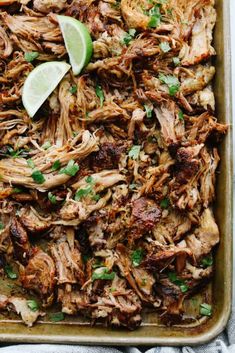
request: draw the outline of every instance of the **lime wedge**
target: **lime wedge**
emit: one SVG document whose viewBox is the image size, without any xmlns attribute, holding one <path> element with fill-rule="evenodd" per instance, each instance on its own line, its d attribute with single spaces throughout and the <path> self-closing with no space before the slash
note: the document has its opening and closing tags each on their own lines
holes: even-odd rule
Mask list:
<svg viewBox="0 0 235 353">
<path fill-rule="evenodd" d="M 33 117 L 37 111 L 44 102 L 53 91 L 59 83 L 71 66 L 64 62 L 56 62 L 53 61 L 44 63 L 38 66 L 32 71 L 30 73 L 26 79 L 23 87 L 22 98 L 23 104 L 30 117 Z"/>
<path fill-rule="evenodd" d="M 78 75 L 81 71 L 88 63 L 92 55 L 93 46 L 91 37 L 88 30 L 84 24 L 77 20 L 71 17 L 67 16 L 57 15 L 58 22 L 64 39 L 65 45 L 67 50 L 74 75 Z"/>
</svg>

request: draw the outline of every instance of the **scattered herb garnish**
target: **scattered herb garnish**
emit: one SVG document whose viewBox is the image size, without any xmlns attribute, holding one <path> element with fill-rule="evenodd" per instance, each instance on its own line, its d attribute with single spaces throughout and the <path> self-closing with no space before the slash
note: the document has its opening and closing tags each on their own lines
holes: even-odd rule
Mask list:
<svg viewBox="0 0 235 353">
<path fill-rule="evenodd" d="M 60 169 L 61 165 L 60 160 L 56 160 L 53 164 L 51 169 L 53 170 L 51 171 L 55 171 L 59 169 Z"/>
<path fill-rule="evenodd" d="M 24 54 L 24 58 L 27 62 L 31 62 L 35 60 L 39 55 L 39 53 L 35 51 L 33 52 L 27 52 Z"/>
<path fill-rule="evenodd" d="M 92 196 L 92 200 L 97 201 L 95 202 L 99 201 L 100 197 L 100 195 L 99 194 L 95 194 Z"/>
<path fill-rule="evenodd" d="M 131 257 L 132 263 L 134 267 L 138 267 L 142 261 L 144 254 L 144 253 L 143 249 L 136 249 L 136 250 L 132 252 Z"/>
<path fill-rule="evenodd" d="M 113 272 L 109 272 L 109 270 L 107 268 L 103 267 L 98 269 L 97 269 L 93 272 L 92 277 L 92 279 L 93 281 L 98 279 L 107 280 L 113 280 L 115 276 L 115 273 Z"/>
<path fill-rule="evenodd" d="M 200 314 L 204 316 L 211 316 L 212 312 L 212 308 L 210 304 L 204 303 L 203 302 L 200 306 Z"/>
<path fill-rule="evenodd" d="M 100 85 L 96 85 L 95 91 L 97 96 L 100 100 L 100 107 L 103 107 L 104 97 L 104 93 L 101 86 Z"/>
<path fill-rule="evenodd" d="M 50 192 L 48 192 L 48 197 L 49 201 L 53 204 L 56 204 L 57 203 L 56 196 L 54 195 Z"/>
<path fill-rule="evenodd" d="M 201 261 L 201 266 L 204 268 L 206 268 L 213 265 L 213 259 L 211 255 L 208 255 L 210 256 L 204 257 Z"/>
<path fill-rule="evenodd" d="M 35 168 L 35 165 L 32 159 L 31 158 L 27 160 L 27 163 L 30 168 L 33 169 Z"/>
<path fill-rule="evenodd" d="M 75 176 L 79 169 L 79 167 L 77 163 L 76 164 L 74 160 L 70 160 L 65 168 L 61 169 L 59 172 L 59 174 L 65 174 L 71 176 Z"/>
<path fill-rule="evenodd" d="M 51 145 L 50 141 L 46 141 L 42 146 L 43 149 L 46 150 L 50 148 L 51 146 Z"/>
<path fill-rule="evenodd" d="M 180 59 L 177 57 L 173 57 L 173 59 L 172 60 L 175 66 L 179 66 L 180 64 Z"/>
<path fill-rule="evenodd" d="M 150 28 L 154 28 L 158 27 L 161 21 L 161 16 L 162 18 L 160 11 L 160 4 L 157 4 L 149 10 L 149 13 L 150 19 L 148 23 L 148 27 Z"/>
<path fill-rule="evenodd" d="M 0 230 L 3 230 L 5 228 L 2 222 L 0 222 Z"/>
<path fill-rule="evenodd" d="M 79 201 L 82 198 L 87 196 L 92 192 L 92 188 L 89 186 L 86 188 L 77 190 L 75 194 L 75 201 Z"/>
<path fill-rule="evenodd" d="M 182 111 L 180 110 L 179 109 L 178 116 L 179 120 L 184 121 L 184 116 Z"/>
<path fill-rule="evenodd" d="M 152 114 L 153 108 L 148 104 L 144 104 L 144 106 L 146 113 L 147 118 L 152 118 Z"/>
<path fill-rule="evenodd" d="M 88 183 L 94 183 L 94 178 L 90 175 L 84 180 Z"/>
<path fill-rule="evenodd" d="M 167 85 L 169 89 L 169 93 L 172 97 L 173 96 L 179 91 L 180 87 L 180 83 L 177 77 L 170 75 L 165 75 L 161 73 L 159 75 L 159 80 Z"/>
<path fill-rule="evenodd" d="M 38 303 L 34 300 L 33 299 L 31 300 L 27 300 L 27 305 L 32 311 L 36 312 L 39 308 L 39 307 Z"/>
<path fill-rule="evenodd" d="M 14 189 L 13 187 L 12 193 L 17 194 L 21 193 L 24 191 L 22 190 L 24 189 L 15 187 Z"/>
<path fill-rule="evenodd" d="M 169 52 L 171 49 L 171 48 L 168 42 L 161 42 L 159 46 L 160 46 L 161 50 L 165 53 Z"/>
<path fill-rule="evenodd" d="M 75 94 L 77 91 L 77 87 L 78 86 L 74 85 L 69 88 L 69 91 L 71 94 Z"/>
<path fill-rule="evenodd" d="M 129 45 L 129 44 L 134 37 L 135 37 L 136 31 L 135 29 L 129 29 L 128 33 L 126 33 L 122 40 L 124 44 Z"/>
<path fill-rule="evenodd" d="M 93 270 L 94 269 L 102 267 L 104 267 L 104 263 L 100 262 L 102 261 L 98 259 L 97 258 L 93 264 L 92 265 Z"/>
<path fill-rule="evenodd" d="M 160 205 L 161 208 L 166 209 L 168 208 L 170 203 L 168 198 L 164 198 L 166 199 L 161 200 Z"/>
<path fill-rule="evenodd" d="M 8 146 L 7 149 L 8 151 L 8 155 L 12 157 L 13 158 L 18 158 L 27 156 L 27 151 L 24 149 L 15 150 L 10 146 Z"/>
<path fill-rule="evenodd" d="M 31 174 L 31 176 L 34 180 L 36 183 L 41 184 L 45 182 L 45 178 L 43 174 L 40 172 L 42 171 L 36 170 Z"/>
<path fill-rule="evenodd" d="M 51 321 L 56 322 L 63 321 L 64 319 L 64 313 L 62 312 L 56 312 L 58 313 L 54 313 L 50 314 L 50 317 Z"/>
<path fill-rule="evenodd" d="M 185 280 L 179 278 L 175 272 L 169 272 L 168 274 L 168 278 L 169 278 L 171 282 L 178 286 L 179 286 L 180 289 L 182 293 L 183 293 L 187 292 L 189 288 L 185 281 Z"/>
<path fill-rule="evenodd" d="M 140 152 L 141 146 L 137 145 L 133 145 L 131 149 L 129 150 L 128 154 L 129 158 L 134 159 L 138 159 Z"/>
<path fill-rule="evenodd" d="M 13 279 L 17 279 L 18 275 L 17 277 L 17 273 L 14 272 L 11 265 L 7 264 L 4 268 L 4 270 L 8 278 Z"/>
</svg>

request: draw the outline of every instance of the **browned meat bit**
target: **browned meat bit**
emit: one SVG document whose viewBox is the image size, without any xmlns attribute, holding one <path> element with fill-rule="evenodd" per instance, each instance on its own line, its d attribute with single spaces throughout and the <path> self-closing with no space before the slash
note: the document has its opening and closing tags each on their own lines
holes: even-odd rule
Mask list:
<svg viewBox="0 0 235 353">
<path fill-rule="evenodd" d="M 50 227 L 50 223 L 41 217 L 40 216 L 36 211 L 35 209 L 29 207 L 21 210 L 21 218 L 20 216 L 21 222 L 27 230 L 31 233 L 41 233 L 49 229 Z"/>
<path fill-rule="evenodd" d="M 66 8 L 66 0 L 61 0 L 57 1 L 53 0 L 47 1 L 49 0 L 34 0 L 33 5 L 35 9 L 43 13 L 47 14 L 51 12 L 59 12 L 64 9 Z"/>
<path fill-rule="evenodd" d="M 21 280 L 23 287 L 27 289 L 32 290 L 39 294 L 42 299 L 45 306 L 51 305 L 53 301 L 54 297 L 55 277 L 55 266 L 54 262 L 50 256 L 46 253 L 40 249 L 36 248 L 32 249 L 32 254 L 26 267 L 20 268 Z"/>
<path fill-rule="evenodd" d="M 123 147 L 109 142 L 104 142 L 100 147 L 99 151 L 91 154 L 91 166 L 94 170 L 95 172 L 100 171 L 104 169 L 108 170 L 118 168 L 118 164 L 120 159 L 121 152 L 123 151 Z"/>
<path fill-rule="evenodd" d="M 1 25 L 0 27 L 0 57 L 6 58 L 11 55 L 13 49 L 12 44 L 3 27 Z"/>
<path fill-rule="evenodd" d="M 23 264 L 27 264 L 30 254 L 30 242 L 29 244 L 28 236 L 26 231 L 20 222 L 15 216 L 12 220 L 10 228 L 11 238 L 13 244 L 14 252 L 15 257 Z"/>
<path fill-rule="evenodd" d="M 141 197 L 133 202 L 132 217 L 133 223 L 133 227 L 137 232 L 147 232 L 151 230 L 159 220 L 161 216 L 161 210 L 154 201 L 145 197 Z"/>
</svg>

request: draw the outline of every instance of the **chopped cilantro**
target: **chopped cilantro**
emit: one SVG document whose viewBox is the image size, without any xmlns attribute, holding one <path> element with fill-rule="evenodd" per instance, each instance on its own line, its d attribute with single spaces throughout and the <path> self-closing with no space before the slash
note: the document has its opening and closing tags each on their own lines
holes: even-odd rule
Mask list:
<svg viewBox="0 0 235 353">
<path fill-rule="evenodd" d="M 54 195 L 50 192 L 48 192 L 48 197 L 49 201 L 53 204 L 56 204 L 57 200 L 56 201 L 56 196 Z"/>
<path fill-rule="evenodd" d="M 189 289 L 188 285 L 185 282 L 185 280 L 178 278 L 177 274 L 174 272 L 169 272 L 168 274 L 168 278 L 169 278 L 171 282 L 178 286 L 179 286 L 180 289 L 182 293 L 184 293 L 188 291 Z"/>
<path fill-rule="evenodd" d="M 4 268 L 4 270 L 8 278 L 13 279 L 17 279 L 18 276 L 17 273 L 14 272 L 11 265 L 7 264 Z"/>
<path fill-rule="evenodd" d="M 200 314 L 204 316 L 211 316 L 212 314 L 212 309 L 211 305 L 210 305 L 206 303 L 202 303 L 200 306 Z"/>
<path fill-rule="evenodd" d="M 110 273 L 108 269 L 104 267 L 102 267 L 100 268 L 95 270 L 92 275 L 92 279 L 93 281 L 98 279 L 107 280 L 113 280 L 115 276 L 115 273 L 113 272 Z"/>
<path fill-rule="evenodd" d="M 39 308 L 39 307 L 38 303 L 34 300 L 33 299 L 31 300 L 27 300 L 27 305 L 32 311 L 36 312 Z"/>
<path fill-rule="evenodd" d="M 45 179 L 42 173 L 40 172 L 42 171 L 36 170 L 31 174 L 31 176 L 34 180 L 36 183 L 41 184 L 45 182 Z"/>
<path fill-rule="evenodd" d="M 142 261 L 144 254 L 144 250 L 139 248 L 132 252 L 131 257 L 132 263 L 134 267 L 138 267 Z"/>
<path fill-rule="evenodd" d="M 129 150 L 128 154 L 129 158 L 134 159 L 138 159 L 140 152 L 141 146 L 137 145 L 133 145 L 131 149 Z"/>
<path fill-rule="evenodd" d="M 150 105 L 146 104 L 144 104 L 144 106 L 146 113 L 147 118 L 151 118 L 152 117 L 152 113 L 153 109 Z"/>
<path fill-rule="evenodd" d="M 35 168 L 35 165 L 32 159 L 31 158 L 27 160 L 27 163 L 30 168 L 33 169 Z"/>
<path fill-rule="evenodd" d="M 159 75 L 159 80 L 167 85 L 169 90 L 169 94 L 172 96 L 173 96 L 179 91 L 180 87 L 180 83 L 177 77 L 170 75 L 165 75 L 161 73 Z"/>
<path fill-rule="evenodd" d="M 24 58 L 27 62 L 31 62 L 35 60 L 39 55 L 39 53 L 35 51 L 33 52 L 27 52 L 24 54 Z"/>
<path fill-rule="evenodd" d="M 100 195 L 99 194 L 95 194 L 92 196 L 92 200 L 97 201 L 95 202 L 99 201 L 100 197 Z"/>
<path fill-rule="evenodd" d="M 184 116 L 182 111 L 180 110 L 179 109 L 178 116 L 179 120 L 184 121 Z"/>
<path fill-rule="evenodd" d="M 89 195 L 92 191 L 92 190 L 91 186 L 89 186 L 86 188 L 77 190 L 75 194 L 75 201 L 79 201 L 80 199 Z"/>
<path fill-rule="evenodd" d="M 101 86 L 100 85 L 96 85 L 95 91 L 97 96 L 100 100 L 100 107 L 103 107 L 104 97 L 104 93 Z"/>
<path fill-rule="evenodd" d="M 180 64 L 180 59 L 177 57 L 173 57 L 173 59 L 172 60 L 175 66 L 179 66 Z"/>
<path fill-rule="evenodd" d="M 201 266 L 204 268 L 206 268 L 213 265 L 213 260 L 212 255 L 208 255 L 210 256 L 204 257 L 201 261 Z"/>
<path fill-rule="evenodd" d="M 71 94 L 75 94 L 77 91 L 77 87 L 78 86 L 74 85 L 69 88 L 69 91 Z"/>
<path fill-rule="evenodd" d="M 170 203 L 168 198 L 164 198 L 166 199 L 161 200 L 160 205 L 161 208 L 166 209 L 168 208 Z"/>
<path fill-rule="evenodd" d="M 23 191 L 23 189 L 19 188 L 15 187 L 17 188 L 13 188 L 12 193 L 16 193 L 16 194 L 24 192 Z"/>
<path fill-rule="evenodd" d="M 0 230 L 3 230 L 5 228 L 2 222 L 0 222 Z"/>
<path fill-rule="evenodd" d="M 148 23 L 148 27 L 150 28 L 154 28 L 158 27 L 161 21 L 161 16 L 162 18 L 160 11 L 160 5 L 156 5 L 149 10 L 150 19 Z"/>
<path fill-rule="evenodd" d="M 129 45 L 129 44 L 133 39 L 135 37 L 136 31 L 135 29 L 129 29 L 128 33 L 126 33 L 122 40 L 124 44 Z"/>
<path fill-rule="evenodd" d="M 60 160 L 56 160 L 53 164 L 51 169 L 53 170 L 51 171 L 55 171 L 59 169 L 60 169 L 61 165 Z"/>
<path fill-rule="evenodd" d="M 13 158 L 19 158 L 23 157 L 27 155 L 27 151 L 24 149 L 15 150 L 10 146 L 7 147 L 8 152 L 8 156 L 9 155 Z"/>
<path fill-rule="evenodd" d="M 43 149 L 46 150 L 50 148 L 51 146 L 51 145 L 50 141 L 46 141 L 42 146 Z"/>
<path fill-rule="evenodd" d="M 75 176 L 79 169 L 79 167 L 77 163 L 76 164 L 74 160 L 70 160 L 65 168 L 62 168 L 59 172 L 59 174 L 65 174 L 71 176 Z"/>
<path fill-rule="evenodd" d="M 51 321 L 56 322 L 62 321 L 64 320 L 64 316 L 63 312 L 56 312 L 58 313 L 54 313 L 50 314 L 50 317 Z"/>
<path fill-rule="evenodd" d="M 171 48 L 168 42 L 161 42 L 159 46 L 160 46 L 161 50 L 165 53 L 169 52 L 171 49 Z"/>
<path fill-rule="evenodd" d="M 87 183 L 93 183 L 94 182 L 94 178 L 90 175 L 85 179 Z"/>
</svg>

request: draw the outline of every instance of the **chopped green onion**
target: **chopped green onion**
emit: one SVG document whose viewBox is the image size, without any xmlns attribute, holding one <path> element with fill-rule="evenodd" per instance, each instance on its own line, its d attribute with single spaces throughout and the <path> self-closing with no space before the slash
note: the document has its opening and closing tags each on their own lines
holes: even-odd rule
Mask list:
<svg viewBox="0 0 235 353">
<path fill-rule="evenodd" d="M 132 263 L 134 267 L 138 267 L 142 261 L 144 254 L 144 253 L 143 249 L 136 249 L 136 250 L 132 252 L 131 257 Z"/>
<path fill-rule="evenodd" d="M 48 197 L 49 201 L 53 204 L 56 204 L 57 203 L 56 196 L 54 195 L 50 192 L 48 192 Z"/>
<path fill-rule="evenodd" d="M 200 314 L 204 316 L 211 316 L 212 314 L 212 309 L 211 305 L 210 305 L 206 303 L 202 303 L 200 306 Z"/>
<path fill-rule="evenodd" d="M 111 274 L 107 268 L 99 268 L 94 271 L 92 275 L 92 279 L 93 281 L 98 279 L 107 280 L 113 280 L 115 276 L 115 273 L 113 272 L 112 271 Z"/>
<path fill-rule="evenodd" d="M 211 255 L 210 255 L 206 257 L 201 260 L 201 266 L 205 268 L 206 268 L 213 265 L 213 259 Z"/>
<path fill-rule="evenodd" d="M 27 305 L 32 311 L 36 312 L 39 308 L 38 303 L 34 300 L 27 300 Z"/>
<path fill-rule="evenodd" d="M 54 313 L 50 314 L 50 317 L 51 321 L 56 322 L 63 321 L 64 319 L 64 313 L 62 312 L 56 312 L 58 313 Z"/>
<path fill-rule="evenodd" d="M 168 198 L 164 198 L 166 199 L 161 200 L 160 205 L 161 208 L 166 209 L 168 208 L 170 203 Z"/>
<path fill-rule="evenodd" d="M 53 170 L 51 171 L 55 171 L 59 169 L 60 169 L 61 165 L 60 160 L 56 160 L 53 164 L 51 169 Z"/>
<path fill-rule="evenodd" d="M 180 87 L 180 83 L 177 77 L 170 75 L 165 75 L 161 73 L 159 75 L 159 80 L 168 86 L 169 92 L 170 95 L 173 96 L 179 91 Z"/>
<path fill-rule="evenodd" d="M 65 174 L 71 176 L 75 176 L 79 169 L 79 167 L 77 163 L 76 164 L 74 160 L 70 160 L 65 168 L 61 169 L 59 172 L 59 174 Z"/>
<path fill-rule="evenodd" d="M 71 94 L 75 94 L 77 91 L 77 87 L 78 86 L 74 85 L 70 87 L 69 91 Z"/>
<path fill-rule="evenodd" d="M 179 120 L 184 121 L 184 116 L 182 111 L 180 110 L 179 109 L 178 116 Z"/>
<path fill-rule="evenodd" d="M 4 269 L 5 272 L 8 278 L 13 279 L 17 279 L 18 277 L 17 273 L 14 272 L 11 265 L 10 266 L 9 264 L 5 266 Z"/>
</svg>

